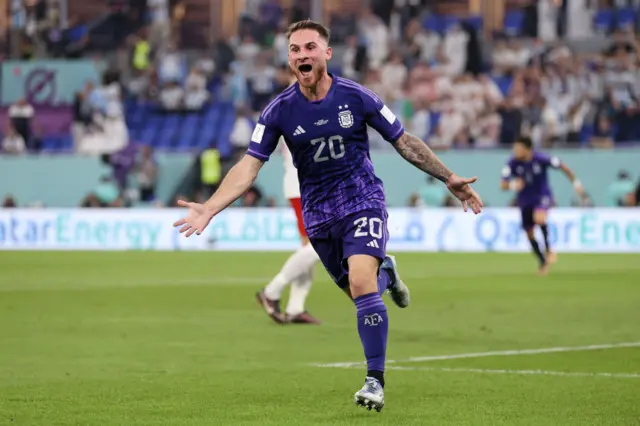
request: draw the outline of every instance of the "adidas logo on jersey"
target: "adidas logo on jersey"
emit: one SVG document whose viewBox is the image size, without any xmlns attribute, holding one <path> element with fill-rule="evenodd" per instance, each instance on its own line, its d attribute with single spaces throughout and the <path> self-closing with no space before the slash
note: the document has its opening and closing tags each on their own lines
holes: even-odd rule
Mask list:
<svg viewBox="0 0 640 426">
<path fill-rule="evenodd" d="M 299 124 L 293 134 L 295 136 L 300 135 L 306 133 L 304 129 L 303 129 Z"/>
<path fill-rule="evenodd" d="M 379 244 L 378 244 L 377 240 L 373 240 L 367 244 L 368 247 L 379 248 Z"/>
</svg>

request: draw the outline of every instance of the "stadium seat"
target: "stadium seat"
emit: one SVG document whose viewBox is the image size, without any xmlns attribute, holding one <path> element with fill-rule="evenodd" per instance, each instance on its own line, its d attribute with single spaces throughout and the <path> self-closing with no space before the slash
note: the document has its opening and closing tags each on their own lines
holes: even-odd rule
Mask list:
<svg viewBox="0 0 640 426">
<path fill-rule="evenodd" d="M 580 133 L 580 142 L 583 146 L 588 144 L 595 132 L 595 128 L 593 124 L 586 124 L 582 126 Z"/>
<path fill-rule="evenodd" d="M 634 9 L 630 8 L 623 8 L 617 10 L 616 19 L 617 24 L 616 27 L 621 30 L 633 29 L 635 23 L 636 17 L 636 13 Z"/>
<path fill-rule="evenodd" d="M 508 11 L 505 15 L 503 27 L 504 28 L 504 32 L 510 36 L 517 36 L 521 34 L 524 18 L 524 13 L 520 10 L 511 10 L 513 11 Z"/>
<path fill-rule="evenodd" d="M 441 113 L 437 112 L 430 112 L 430 135 L 436 134 L 435 133 L 441 117 Z"/>
<path fill-rule="evenodd" d="M 431 31 L 440 33 L 441 31 L 441 26 L 440 17 L 437 15 L 429 15 L 425 20 L 423 24 L 424 28 L 428 29 Z"/>
<path fill-rule="evenodd" d="M 502 94 L 505 96 L 508 94 L 512 84 L 513 80 L 511 77 L 505 76 L 495 76 L 497 77 L 492 77 L 494 81 L 499 88 Z"/>
<path fill-rule="evenodd" d="M 597 11 L 594 17 L 594 23 L 593 21 L 594 30 L 599 33 L 606 34 L 611 30 L 614 16 L 612 9 L 603 9 L 598 11 Z"/>
<path fill-rule="evenodd" d="M 60 137 L 60 141 L 61 149 L 65 150 L 66 151 L 73 150 L 73 140 L 71 136 L 69 135 L 64 135 Z"/>
<path fill-rule="evenodd" d="M 456 24 L 460 22 L 460 20 L 458 17 L 449 15 L 443 15 L 440 20 L 440 29 L 442 33 L 443 33 L 449 30 L 449 28 Z"/>
<path fill-rule="evenodd" d="M 226 113 L 223 118 L 221 122 L 217 140 L 217 147 L 220 153 L 223 158 L 229 156 L 232 150 L 232 147 L 229 139 L 235 123 L 236 116 L 234 108 L 230 105 L 227 109 Z"/>
<path fill-rule="evenodd" d="M 473 28 L 477 31 L 482 31 L 483 27 L 483 21 L 482 16 L 477 15 L 479 16 L 470 16 L 464 20 Z"/>
<path fill-rule="evenodd" d="M 152 125 L 148 124 L 141 131 L 140 139 L 143 143 L 151 146 L 155 146 L 156 144 L 156 140 L 157 128 Z"/>
</svg>

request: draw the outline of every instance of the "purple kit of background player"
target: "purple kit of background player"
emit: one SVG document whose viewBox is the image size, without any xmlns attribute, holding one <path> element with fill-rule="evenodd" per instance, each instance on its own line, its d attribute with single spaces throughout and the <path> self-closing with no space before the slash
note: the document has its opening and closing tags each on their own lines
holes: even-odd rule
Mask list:
<svg viewBox="0 0 640 426">
<path fill-rule="evenodd" d="M 534 151 L 531 139 L 522 136 L 514 143 L 513 155 L 503 169 L 501 186 L 503 190 L 513 190 L 517 192 L 516 203 L 521 212 L 522 226 L 526 232 L 533 250 L 540 263 L 540 274 L 546 274 L 548 270 L 548 264 L 556 262 L 556 256 L 549 245 L 547 221 L 548 211 L 554 204 L 553 193 L 549 182 L 548 173 L 548 168 L 561 169 L 572 182 L 576 191 L 581 198 L 585 196 L 580 182 L 576 178 L 574 173 L 557 157 Z M 545 253 L 541 251 L 539 245 L 534 236 L 534 227 L 539 224 L 544 239 Z"/>
</svg>

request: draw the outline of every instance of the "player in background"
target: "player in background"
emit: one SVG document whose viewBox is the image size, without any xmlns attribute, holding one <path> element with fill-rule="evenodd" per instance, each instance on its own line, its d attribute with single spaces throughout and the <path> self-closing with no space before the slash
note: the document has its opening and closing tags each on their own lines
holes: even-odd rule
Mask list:
<svg viewBox="0 0 640 426">
<path fill-rule="evenodd" d="M 548 177 L 548 168 L 561 169 L 572 183 L 577 194 L 581 197 L 585 196 L 582 185 L 570 168 L 563 163 L 556 157 L 550 157 L 546 154 L 534 151 L 531 139 L 527 137 L 521 137 L 513 144 L 513 154 L 503 169 L 502 174 L 501 189 L 510 190 L 517 192 L 516 202 L 521 212 L 522 226 L 526 232 L 533 252 L 539 260 L 539 273 L 545 276 L 548 272 L 548 265 L 556 262 L 556 255 L 549 244 L 547 223 L 548 211 L 553 205 L 553 196 Z M 540 227 L 543 236 L 544 248 L 544 253 L 534 235 L 536 224 Z"/>
<path fill-rule="evenodd" d="M 305 302 L 312 284 L 314 268 L 319 258 L 313 247 L 310 243 L 304 227 L 300 189 L 296 170 L 291 153 L 286 144 L 282 143 L 284 169 L 284 193 L 296 215 L 298 228 L 302 242 L 302 246 L 288 258 L 280 271 L 264 289 L 256 294 L 256 298 L 269 316 L 276 322 L 282 324 L 292 323 L 303 324 L 320 324 L 320 322 L 305 310 Z M 284 315 L 280 309 L 280 299 L 283 291 L 287 284 L 291 284 L 289 299 Z"/>
<path fill-rule="evenodd" d="M 365 383 L 353 396 L 356 404 L 380 411 L 384 405 L 384 376 L 389 318 L 382 294 L 388 292 L 393 302 L 401 308 L 408 307 L 410 300 L 409 290 L 399 277 L 395 258 L 385 255 L 388 238 L 387 213 L 383 184 L 375 175 L 369 153 L 367 125 L 378 131 L 405 160 L 444 183 L 461 202 L 464 209 L 479 213 L 483 206 L 480 198 L 470 185 L 477 178 L 463 178 L 450 171 L 421 139 L 406 132 L 400 122 L 376 95 L 361 85 L 327 73 L 327 62 L 332 56 L 327 27 L 313 21 L 307 20 L 291 24 L 287 34 L 289 49 L 288 61 L 299 82 L 280 93 L 263 111 L 253 133 L 247 153 L 228 173 L 215 194 L 204 205 L 180 200 L 179 205 L 189 208 L 187 216 L 173 223 L 186 237 L 202 233 L 214 216 L 230 205 L 251 186 L 264 163 L 277 147 L 279 139 L 283 135 L 292 155 L 299 177 L 305 229 L 327 272 L 341 289 L 350 296 L 356 306 L 356 323 L 367 364 Z"/>
</svg>

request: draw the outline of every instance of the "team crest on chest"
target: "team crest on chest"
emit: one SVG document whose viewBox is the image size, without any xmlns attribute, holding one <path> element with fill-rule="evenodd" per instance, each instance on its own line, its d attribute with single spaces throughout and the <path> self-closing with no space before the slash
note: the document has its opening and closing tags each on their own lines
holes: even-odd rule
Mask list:
<svg viewBox="0 0 640 426">
<path fill-rule="evenodd" d="M 348 128 L 352 127 L 354 123 L 353 116 L 351 111 L 347 109 L 349 105 L 343 105 L 338 106 L 341 111 L 340 110 L 338 120 L 340 125 L 344 128 Z M 345 110 L 342 109 L 345 108 Z"/>
</svg>

